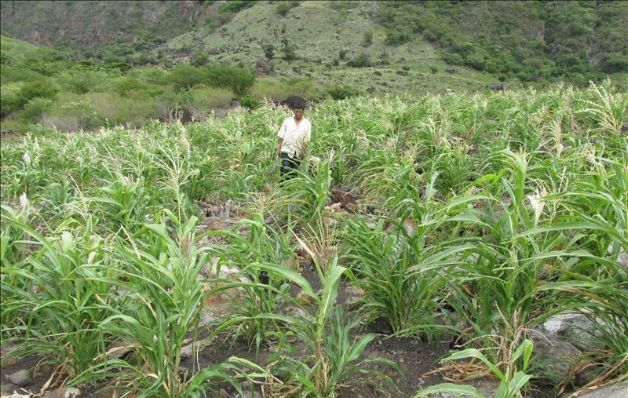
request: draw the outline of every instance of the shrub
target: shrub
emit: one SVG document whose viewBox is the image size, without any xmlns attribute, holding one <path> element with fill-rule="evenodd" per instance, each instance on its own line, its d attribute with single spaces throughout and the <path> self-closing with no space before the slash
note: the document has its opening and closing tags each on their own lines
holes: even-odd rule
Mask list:
<svg viewBox="0 0 628 398">
<path fill-rule="evenodd" d="M 157 119 L 160 115 L 160 110 L 158 107 L 158 100 L 151 98 L 143 98 L 139 100 L 135 98 L 125 98 L 112 93 L 91 93 L 83 97 L 83 102 L 89 102 L 96 115 L 98 115 L 102 125 L 114 126 L 115 125 L 124 125 L 138 127 L 153 119 Z M 45 118 L 53 117 L 58 119 L 62 116 L 61 112 L 55 110 L 48 113 L 53 115 L 46 115 Z"/>
<path fill-rule="evenodd" d="M 150 84 L 164 85 L 168 83 L 168 78 L 169 72 L 162 69 L 151 67 L 139 67 L 129 71 L 126 75 L 127 77 L 139 80 L 144 82 Z"/>
<path fill-rule="evenodd" d="M 190 62 L 192 65 L 198 67 L 203 66 L 207 64 L 209 60 L 208 56 L 204 53 L 200 52 L 198 52 L 192 59 Z"/>
<path fill-rule="evenodd" d="M 244 96 L 239 99 L 240 105 L 246 108 L 251 109 L 255 109 L 259 107 L 259 103 L 255 98 L 248 96 Z"/>
<path fill-rule="evenodd" d="M 89 101 L 82 100 L 66 103 L 57 109 L 53 109 L 51 113 L 45 115 L 42 119 L 42 123 L 48 126 L 53 126 L 62 131 L 71 132 L 81 130 L 91 130 L 104 125 L 105 120 L 96 111 L 92 104 Z"/>
<path fill-rule="evenodd" d="M 605 55 L 600 64 L 601 70 L 607 73 L 620 73 L 628 71 L 628 56 L 618 53 L 613 53 Z"/>
<path fill-rule="evenodd" d="M 198 86 L 191 90 L 190 93 L 191 105 L 196 109 L 200 111 L 206 111 L 210 108 L 221 107 L 227 107 L 233 96 L 233 94 L 229 89 L 223 88 L 217 88 L 202 86 Z"/>
<path fill-rule="evenodd" d="M 44 81 L 38 81 L 34 82 L 27 83 L 20 89 L 19 96 L 25 105 L 30 99 L 39 97 L 40 98 L 45 98 L 54 99 L 58 93 L 58 89 L 51 83 Z"/>
<path fill-rule="evenodd" d="M 395 30 L 389 30 L 386 34 L 385 43 L 389 45 L 401 45 L 411 40 L 411 36 L 408 32 Z"/>
<path fill-rule="evenodd" d="M 252 6 L 257 2 L 250 0 L 230 0 L 232 1 L 227 1 L 222 4 L 219 8 L 219 13 L 237 13 Z"/>
<path fill-rule="evenodd" d="M 1 92 L 0 103 L 0 117 L 3 119 L 12 113 L 20 108 L 17 101 L 17 93 L 7 90 L 3 87 Z"/>
<path fill-rule="evenodd" d="M 351 67 L 366 67 L 371 66 L 371 61 L 369 55 L 365 53 L 362 53 L 357 56 L 348 62 L 347 65 Z"/>
<path fill-rule="evenodd" d="M 29 60 L 31 59 L 25 61 L 23 65 L 29 69 L 36 72 L 40 73 L 45 76 L 51 76 L 56 74 L 68 67 L 65 62 L 53 62 L 45 60 Z"/>
<path fill-rule="evenodd" d="M 265 44 L 267 45 L 263 45 L 262 48 L 264 52 L 265 57 L 269 60 L 272 60 L 274 56 L 275 49 L 274 45 L 270 44 Z"/>
<path fill-rule="evenodd" d="M 121 78 L 115 83 L 114 87 L 114 91 L 119 95 L 123 97 L 141 96 L 145 91 L 147 89 L 147 85 L 136 79 L 130 78 Z"/>
<path fill-rule="evenodd" d="M 198 84 L 202 83 L 205 79 L 204 74 L 202 69 L 195 67 L 191 65 L 179 65 L 174 68 L 170 71 L 169 80 L 174 86 L 176 90 L 188 89 Z"/>
<path fill-rule="evenodd" d="M 359 90 L 349 86 L 331 86 L 327 88 L 327 93 L 335 100 L 340 100 L 359 95 L 360 94 Z"/>
<path fill-rule="evenodd" d="M 296 46 L 292 43 L 286 38 L 285 38 L 283 39 L 282 40 L 282 45 L 281 50 L 283 54 L 283 59 L 290 61 L 296 59 Z"/>
<path fill-rule="evenodd" d="M 73 93 L 82 94 L 92 91 L 93 83 L 90 74 L 86 72 L 72 71 L 68 71 L 63 73 L 59 76 L 57 80 L 60 85 L 65 90 Z"/>
<path fill-rule="evenodd" d="M 39 122 L 41 117 L 46 111 L 52 107 L 53 103 L 52 99 L 46 98 L 38 98 L 33 99 L 29 101 L 19 115 L 20 119 L 26 122 L 35 123 Z"/>
<path fill-rule="evenodd" d="M 475 52 L 467 56 L 464 63 L 472 67 L 477 70 L 484 70 L 484 69 L 486 65 L 486 60 L 483 56 Z"/>
<path fill-rule="evenodd" d="M 290 3 L 282 2 L 278 4 L 277 3 L 276 10 L 277 14 L 281 16 L 285 17 L 289 11 L 292 7 L 288 4 Z"/>
<path fill-rule="evenodd" d="M 250 69 L 239 67 L 217 66 L 207 68 L 206 73 L 206 79 L 209 84 L 214 87 L 231 89 L 235 95 L 240 96 L 246 94 L 249 89 L 253 84 L 255 80 L 255 74 Z"/>
<path fill-rule="evenodd" d="M 54 99 L 58 93 L 58 89 L 51 83 L 44 81 L 35 81 L 27 83 L 20 88 L 17 92 L 4 94 L 4 88 L 1 102 L 0 111 L 1 117 L 3 118 L 14 112 L 23 108 L 30 101 L 35 98 L 41 98 Z"/>
<path fill-rule="evenodd" d="M 371 31 L 365 31 L 363 35 L 363 46 L 366 47 L 370 46 L 372 44 L 373 40 L 373 32 Z"/>
</svg>

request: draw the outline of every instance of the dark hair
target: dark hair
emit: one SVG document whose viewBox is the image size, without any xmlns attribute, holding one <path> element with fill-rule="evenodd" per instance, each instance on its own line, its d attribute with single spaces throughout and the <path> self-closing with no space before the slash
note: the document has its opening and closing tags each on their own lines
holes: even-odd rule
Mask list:
<svg viewBox="0 0 628 398">
<path fill-rule="evenodd" d="M 285 102 L 288 107 L 293 110 L 296 109 L 306 109 L 307 107 L 307 101 L 304 99 L 300 97 L 296 96 L 291 96 L 287 98 Z"/>
</svg>

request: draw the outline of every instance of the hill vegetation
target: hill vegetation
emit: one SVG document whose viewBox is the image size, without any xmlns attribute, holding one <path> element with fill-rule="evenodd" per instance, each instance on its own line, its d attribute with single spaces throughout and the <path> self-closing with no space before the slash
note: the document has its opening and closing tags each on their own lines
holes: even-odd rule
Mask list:
<svg viewBox="0 0 628 398">
<path fill-rule="evenodd" d="M 266 99 L 282 99 L 294 93 L 315 101 L 327 98 L 339 99 L 367 94 L 472 92 L 532 85 L 539 87 L 564 80 L 580 86 L 610 77 L 621 90 L 626 88 L 626 26 L 627 2 L 326 2 L 288 1 L 266 2 L 237 1 L 129 2 L 98 2 L 91 8 L 88 2 L 35 2 L 9 1 L 1 2 L 2 22 L 2 131 L 23 131 L 35 122 L 69 131 L 125 123 L 136 127 L 152 119 L 203 119 L 213 109 L 226 109 L 239 102 L 252 108 Z M 18 38 L 52 47 L 36 47 Z"/>
<path fill-rule="evenodd" d="M 428 2 L 383 2 L 377 9 L 375 20 L 386 28 L 386 42 L 396 45 L 407 42 L 418 35 L 436 44 L 444 51 L 443 59 L 449 63 L 469 66 L 475 69 L 497 74 L 501 80 L 514 76 L 524 81 L 534 81 L 558 78 L 578 83 L 599 79 L 603 74 L 628 71 L 627 43 L 625 39 L 628 35 L 628 5 L 624 2 L 566 1 L 542 2 L 531 1 L 527 2 L 498 1 L 492 2 Z"/>
<path fill-rule="evenodd" d="M 483 1 L 470 3 L 457 1 L 321 2 L 293 1 L 259 2 L 239 1 L 193 1 L 99 2 L 92 5 L 88 2 L 8 1 L 2 3 L 3 32 L 17 38 L 44 45 L 74 49 L 77 57 L 104 62 L 127 62 L 134 65 L 175 62 L 182 56 L 193 57 L 202 52 L 213 62 L 225 58 L 253 65 L 255 60 L 264 56 L 263 48 L 273 48 L 277 56 L 285 58 L 303 58 L 309 62 L 315 61 L 355 66 L 399 62 L 398 49 L 409 54 L 403 58 L 412 64 L 435 55 L 450 64 L 463 65 L 496 75 L 503 80 L 514 77 L 526 82 L 559 78 L 581 83 L 599 79 L 605 73 L 626 72 L 628 64 L 626 50 L 628 4 L 620 1 L 569 1 L 541 2 Z M 425 53 L 416 58 L 411 55 L 435 44 L 439 50 L 436 54 Z"/>
</svg>

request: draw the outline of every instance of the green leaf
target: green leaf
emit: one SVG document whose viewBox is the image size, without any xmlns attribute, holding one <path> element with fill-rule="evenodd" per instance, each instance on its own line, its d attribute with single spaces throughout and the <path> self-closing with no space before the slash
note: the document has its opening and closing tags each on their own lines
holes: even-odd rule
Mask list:
<svg viewBox="0 0 628 398">
<path fill-rule="evenodd" d="M 513 377 L 509 384 L 508 391 L 508 397 L 512 397 L 517 396 L 521 389 L 525 387 L 529 382 L 532 378 L 532 376 L 525 373 L 521 371 L 517 371 Z"/>
<path fill-rule="evenodd" d="M 254 263 L 249 266 L 255 269 L 265 270 L 276 274 L 281 276 L 297 285 L 302 289 L 304 293 L 313 298 L 318 298 L 309 282 L 300 274 L 296 272 L 280 266 L 264 263 Z"/>
<path fill-rule="evenodd" d="M 525 339 L 519 346 L 513 354 L 512 359 L 513 362 L 517 360 L 523 355 L 523 370 L 527 369 L 529 360 L 533 350 L 533 344 L 531 340 Z"/>
</svg>

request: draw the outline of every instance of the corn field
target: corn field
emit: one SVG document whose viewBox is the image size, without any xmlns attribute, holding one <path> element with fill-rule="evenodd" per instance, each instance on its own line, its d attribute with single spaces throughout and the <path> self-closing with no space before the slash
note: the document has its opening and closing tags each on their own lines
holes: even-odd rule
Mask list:
<svg viewBox="0 0 628 398">
<path fill-rule="evenodd" d="M 95 132 L 31 134 L 1 149 L 1 330 L 4 359 L 34 355 L 55 367 L 51 383 L 101 389 L 116 397 L 214 397 L 226 391 L 240 397 L 257 390 L 265 397 L 350 397 L 349 387 L 372 384 L 373 396 L 425 396 L 446 391 L 482 396 L 466 379 L 491 376 L 498 384 L 497 397 L 533 397 L 540 384 L 554 386 L 550 397 L 577 391 L 574 376 L 584 368 L 593 374 L 584 388 L 625 381 L 628 373 L 628 135 L 626 131 L 627 95 L 604 83 L 581 91 L 562 85 L 543 91 L 510 91 L 492 94 L 367 98 L 322 102 L 305 112 L 314 127 L 308 158 L 297 177 L 281 183 L 273 159 L 277 129 L 290 111 L 268 105 L 253 111 L 237 110 L 222 118 L 189 125 L 152 123 L 135 132 L 121 127 Z M 379 334 L 368 331 L 373 322 L 383 322 L 389 330 L 386 339 L 411 338 L 428 342 L 451 341 L 451 352 L 436 365 L 446 382 L 410 392 L 398 390 L 395 381 L 401 367 L 393 360 L 363 355 Z M 570 363 L 565 374 L 551 374 L 536 354 L 537 328 L 553 316 L 576 313 L 589 320 L 588 337 L 594 342 Z M 244 341 L 252 352 L 272 349 L 272 354 L 260 362 L 233 355 L 223 362 L 204 367 L 197 359 L 204 349 L 225 339 Z M 361 293 L 356 305 L 344 305 L 338 293 L 350 288 Z M 180 370 L 187 354 L 192 356 L 191 369 Z"/>
</svg>

